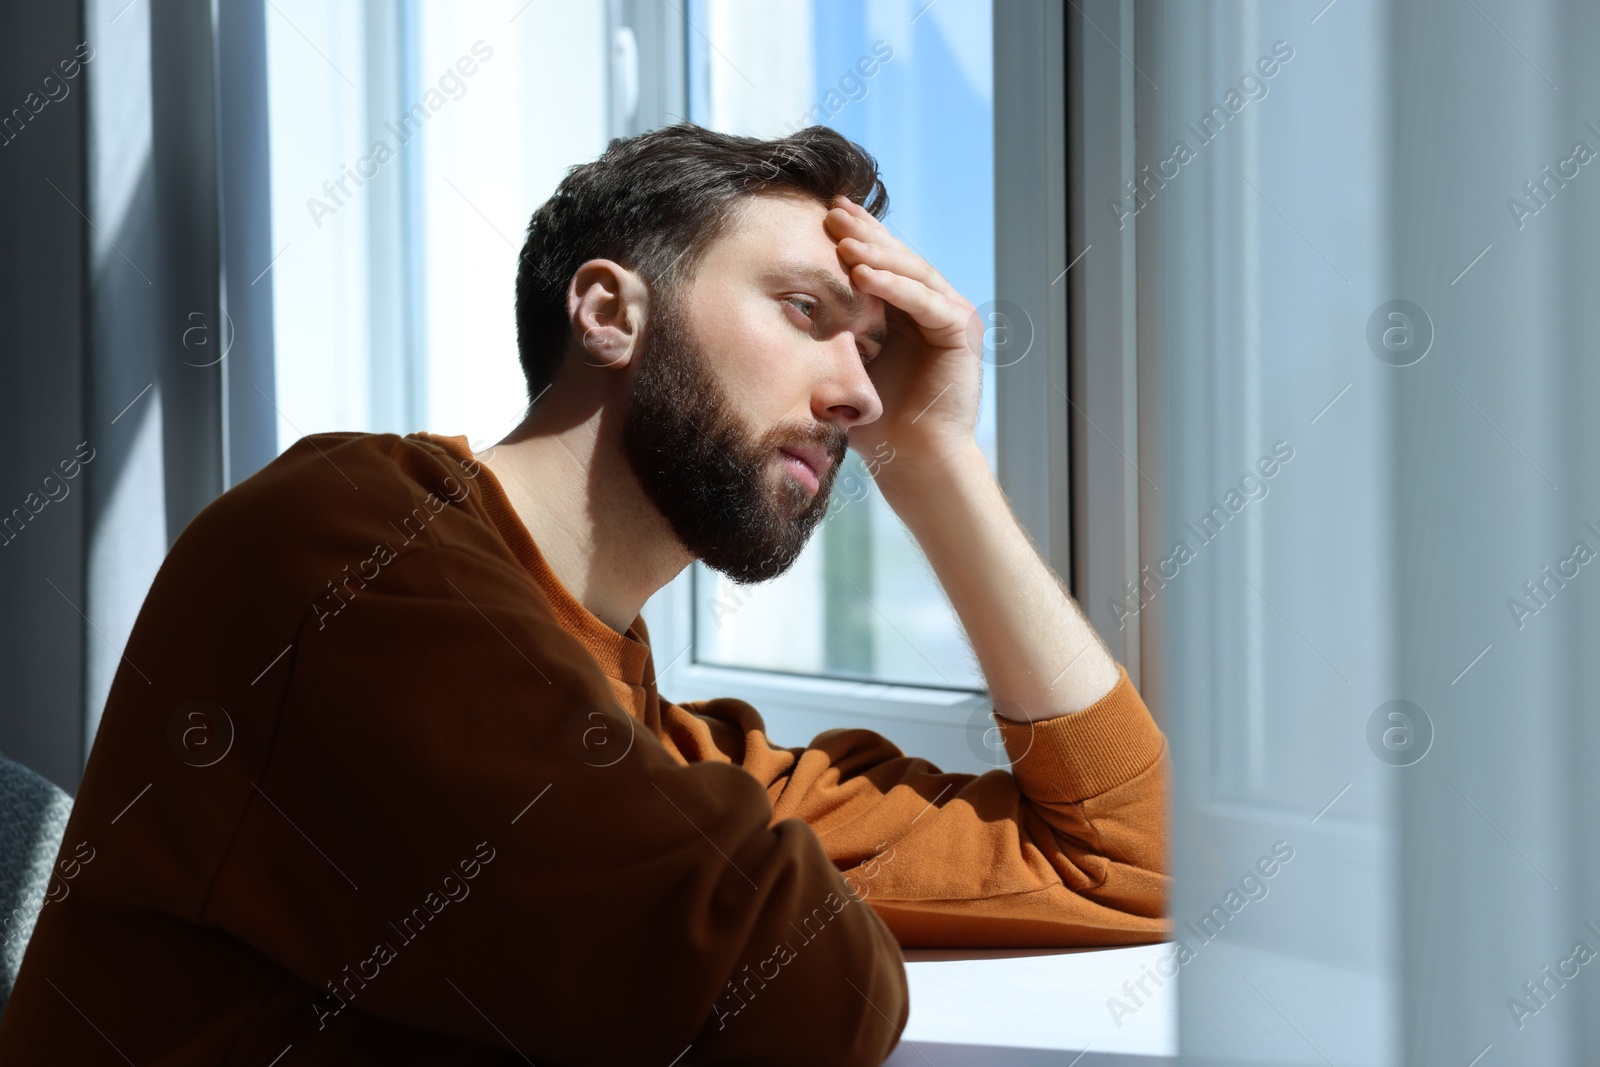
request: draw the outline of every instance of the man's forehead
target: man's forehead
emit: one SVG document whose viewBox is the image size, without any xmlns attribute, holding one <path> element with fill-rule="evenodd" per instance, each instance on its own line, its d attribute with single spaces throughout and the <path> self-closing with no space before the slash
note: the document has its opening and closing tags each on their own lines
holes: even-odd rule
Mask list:
<svg viewBox="0 0 1600 1067">
<path fill-rule="evenodd" d="M 882 325 L 882 299 L 855 289 L 838 254 L 837 244 L 824 228 L 822 220 L 828 209 L 812 198 L 795 195 L 762 195 L 748 198 L 738 234 L 743 253 L 756 266 L 763 284 L 798 284 L 817 290 L 847 317 L 858 317 L 874 312 L 875 328 L 867 335 L 881 345 L 888 336 Z"/>
<path fill-rule="evenodd" d="M 842 285 L 849 283 L 844 267 L 838 258 L 835 242 L 822 223 L 828 209 L 813 198 L 792 193 L 766 193 L 739 198 L 728 245 L 736 247 L 741 256 L 759 260 L 764 264 L 779 258 L 810 261 L 836 272 Z"/>
<path fill-rule="evenodd" d="M 759 193 L 738 198 L 737 203 L 743 227 L 774 233 L 780 231 L 794 231 L 827 243 L 832 243 L 823 226 L 823 219 L 829 209 L 817 199 L 808 194 L 789 189 L 770 189 Z"/>
</svg>

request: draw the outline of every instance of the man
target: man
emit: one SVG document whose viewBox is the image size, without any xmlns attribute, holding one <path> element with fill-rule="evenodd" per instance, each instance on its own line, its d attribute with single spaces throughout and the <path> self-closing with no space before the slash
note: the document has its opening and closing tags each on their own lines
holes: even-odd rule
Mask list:
<svg viewBox="0 0 1600 1067">
<path fill-rule="evenodd" d="M 479 456 L 459 436 L 311 435 L 205 509 L 175 543 L 142 607 L 92 751 L 62 850 L 85 843 L 94 856 L 41 914 L 0 1033 L 6 1063 L 226 1063 L 879 1064 L 894 1046 L 909 1014 L 901 946 L 1049 946 L 1148 942 L 1163 937 L 1166 743 L 1138 696 L 1016 523 L 973 438 L 981 376 L 975 309 L 878 221 L 888 203 L 871 157 L 824 126 L 769 143 L 681 125 L 621 141 L 571 174 L 532 218 L 516 281 L 519 348 L 532 402 L 524 424 Z M 877 485 L 915 535 L 960 617 L 985 674 L 1013 771 L 946 773 L 864 729 L 828 730 L 805 747 L 775 747 L 754 708 L 733 698 L 675 706 L 658 695 L 641 605 L 695 558 L 744 583 L 788 569 L 821 517 L 845 448 L 894 450 Z"/>
</svg>

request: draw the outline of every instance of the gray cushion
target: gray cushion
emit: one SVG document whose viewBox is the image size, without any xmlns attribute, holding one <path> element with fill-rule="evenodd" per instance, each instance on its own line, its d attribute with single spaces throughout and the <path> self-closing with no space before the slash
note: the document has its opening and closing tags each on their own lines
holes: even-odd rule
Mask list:
<svg viewBox="0 0 1600 1067">
<path fill-rule="evenodd" d="M 4 1010 L 45 895 L 70 814 L 73 800 L 57 786 L 21 765 L 0 756 L 0 1011 Z"/>
</svg>

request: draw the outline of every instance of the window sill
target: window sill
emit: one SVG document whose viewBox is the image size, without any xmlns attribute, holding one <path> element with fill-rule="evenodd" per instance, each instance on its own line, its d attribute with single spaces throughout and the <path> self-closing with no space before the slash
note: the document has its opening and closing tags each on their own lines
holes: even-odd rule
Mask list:
<svg viewBox="0 0 1600 1067">
<path fill-rule="evenodd" d="M 1170 953 L 1170 943 L 1108 949 L 966 950 L 905 950 L 912 1011 L 901 1042 L 884 1067 L 924 1067 L 930 1060 L 944 1067 L 1066 1067 L 1147 1067 L 1172 1061 L 1176 1054 L 1177 988 L 1170 980 L 1140 1007 L 1114 1021 L 1106 1002 L 1114 996 L 1131 1005 L 1122 983 L 1144 976 L 1143 967 Z M 1062 1054 L 1084 1054 L 1078 1061 Z"/>
<path fill-rule="evenodd" d="M 963 725 L 976 708 L 989 708 L 986 695 L 965 690 L 920 687 L 839 679 L 703 664 L 680 663 L 669 666 L 658 680 L 658 689 L 675 703 L 720 697 L 738 697 L 760 710 L 780 706 L 809 707 L 824 706 L 836 712 L 905 721 L 921 721 L 939 725 Z"/>
</svg>

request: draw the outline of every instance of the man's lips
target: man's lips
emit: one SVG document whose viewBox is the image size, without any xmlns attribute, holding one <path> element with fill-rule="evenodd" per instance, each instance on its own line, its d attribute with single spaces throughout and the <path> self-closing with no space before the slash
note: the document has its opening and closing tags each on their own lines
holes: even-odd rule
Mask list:
<svg viewBox="0 0 1600 1067">
<path fill-rule="evenodd" d="M 831 465 L 832 457 L 827 451 L 818 446 L 803 446 L 785 447 L 779 450 L 790 462 L 796 476 L 809 491 L 814 494 L 819 490 L 822 478 Z"/>
</svg>

